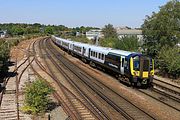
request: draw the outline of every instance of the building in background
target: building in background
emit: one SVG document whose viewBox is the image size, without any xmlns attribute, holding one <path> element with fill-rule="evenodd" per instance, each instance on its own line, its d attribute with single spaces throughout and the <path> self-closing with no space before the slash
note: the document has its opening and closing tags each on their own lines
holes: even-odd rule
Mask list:
<svg viewBox="0 0 180 120">
<path fill-rule="evenodd" d="M 86 33 L 86 38 L 88 38 L 90 40 L 94 40 L 98 38 L 102 38 L 103 37 L 102 30 L 97 29 L 99 30 L 94 29 L 92 30 L 91 30 L 87 32 Z"/>
<path fill-rule="evenodd" d="M 116 29 L 118 36 L 119 40 L 120 39 L 124 37 L 129 37 L 133 36 L 137 37 L 139 41 L 143 41 L 143 39 L 142 30 L 138 29 L 134 29 L 127 27 L 118 27 L 114 28 Z M 104 36 L 101 29 L 95 30 L 97 29 L 93 29 L 87 32 L 86 33 L 86 38 L 88 38 L 90 40 L 96 40 L 98 37 L 98 39 L 103 37 Z"/>
<path fill-rule="evenodd" d="M 132 29 L 128 27 L 118 27 L 114 28 L 116 29 L 118 36 L 119 40 L 120 39 L 124 37 L 128 37 L 129 35 L 129 37 L 133 36 L 137 37 L 139 41 L 142 41 L 143 39 L 142 30 L 136 29 Z"/>
<path fill-rule="evenodd" d="M 5 38 L 7 34 L 7 31 L 5 29 L 4 31 L 0 31 L 0 38 Z"/>
</svg>

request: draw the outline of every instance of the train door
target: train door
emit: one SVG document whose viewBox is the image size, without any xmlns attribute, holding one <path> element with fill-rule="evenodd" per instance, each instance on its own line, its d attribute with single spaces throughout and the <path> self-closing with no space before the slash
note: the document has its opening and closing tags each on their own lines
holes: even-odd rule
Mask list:
<svg viewBox="0 0 180 120">
<path fill-rule="evenodd" d="M 88 57 L 90 60 L 91 49 L 89 47 Z"/>
<path fill-rule="evenodd" d="M 121 74 L 124 74 L 124 66 L 125 56 L 121 56 L 120 69 Z"/>
<path fill-rule="evenodd" d="M 85 56 L 86 49 L 83 47 L 83 50 L 82 55 Z"/>
</svg>

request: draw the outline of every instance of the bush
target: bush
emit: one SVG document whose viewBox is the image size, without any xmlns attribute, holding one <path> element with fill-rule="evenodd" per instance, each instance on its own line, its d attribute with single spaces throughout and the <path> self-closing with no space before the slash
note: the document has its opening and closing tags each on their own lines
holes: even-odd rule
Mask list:
<svg viewBox="0 0 180 120">
<path fill-rule="evenodd" d="M 124 37 L 117 41 L 116 42 L 114 47 L 117 49 L 119 49 L 129 51 L 138 51 L 138 50 L 140 46 L 140 42 L 139 42 L 137 37 L 135 36 L 128 37 L 130 36 L 126 37 Z"/>
<path fill-rule="evenodd" d="M 175 78 L 180 77 L 180 49 L 177 47 L 172 48 L 170 47 L 164 46 L 160 51 L 158 55 L 158 64 L 159 68 L 163 73 L 167 73 Z"/>
<path fill-rule="evenodd" d="M 31 83 L 26 84 L 25 91 L 25 101 L 24 105 L 22 109 L 24 112 L 29 113 L 35 114 L 44 113 L 48 108 L 48 104 L 52 101 L 50 100 L 48 95 L 52 93 L 54 90 L 47 85 L 44 81 L 45 80 L 39 79 Z"/>
<path fill-rule="evenodd" d="M 85 36 L 81 36 L 75 37 L 72 36 L 70 39 L 77 42 L 88 43 L 92 42 L 90 41 L 92 40 L 87 39 Z"/>
<path fill-rule="evenodd" d="M 8 42 L 4 41 L 0 41 L 0 75 L 3 74 L 8 71 L 7 60 L 8 62 L 10 51 L 10 47 L 8 46 L 10 46 Z"/>
<path fill-rule="evenodd" d="M 100 45 L 105 47 L 109 47 L 122 50 L 131 51 L 138 51 L 140 47 L 140 42 L 139 42 L 137 37 L 133 36 L 129 37 L 124 37 L 120 39 L 116 38 L 108 38 L 100 39 Z"/>
<path fill-rule="evenodd" d="M 100 45 L 104 47 L 108 47 L 115 48 L 116 44 L 119 40 L 118 38 L 110 38 L 112 37 L 108 38 L 100 39 Z"/>
</svg>

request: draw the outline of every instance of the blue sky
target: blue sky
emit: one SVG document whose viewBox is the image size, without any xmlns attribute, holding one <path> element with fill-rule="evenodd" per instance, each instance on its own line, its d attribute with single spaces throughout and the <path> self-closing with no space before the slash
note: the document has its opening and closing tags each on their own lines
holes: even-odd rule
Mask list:
<svg viewBox="0 0 180 120">
<path fill-rule="evenodd" d="M 36 23 L 49 24 L 53 24 L 57 25 L 62 24 L 69 27 L 83 26 L 87 26 L 102 27 L 106 24 L 110 23 L 116 26 L 140 27 L 144 20 L 146 15 L 150 15 L 153 11 L 157 12 L 159 10 L 159 6 L 166 4 L 169 0 L 0 0 L 0 23 L 7 23 L 11 22 L 16 23 Z"/>
</svg>

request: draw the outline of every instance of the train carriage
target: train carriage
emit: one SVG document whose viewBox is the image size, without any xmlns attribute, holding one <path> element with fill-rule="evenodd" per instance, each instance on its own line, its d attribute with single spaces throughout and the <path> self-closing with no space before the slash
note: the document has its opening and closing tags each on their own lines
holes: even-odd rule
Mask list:
<svg viewBox="0 0 180 120">
<path fill-rule="evenodd" d="M 97 63 L 97 62 L 100 63 L 104 64 L 105 60 L 105 55 L 107 55 L 109 50 L 110 49 L 112 48 L 108 48 L 97 46 L 92 45 L 91 47 L 90 45 L 89 52 L 90 56 L 89 54 L 90 58 L 89 56 L 90 60 L 92 60 Z"/>
<path fill-rule="evenodd" d="M 145 56 L 140 53 L 120 50 L 104 47 L 103 47 L 77 42 L 55 37 L 52 38 L 55 39 L 55 43 L 64 48 L 82 58 L 82 60 L 86 62 L 89 61 L 91 66 L 95 66 L 97 65 L 109 71 L 112 71 L 112 73 L 117 75 L 119 80 L 130 83 L 131 84 L 136 86 L 137 85 L 147 85 L 147 86 L 151 85 L 154 74 L 154 60 L 149 57 Z"/>
<path fill-rule="evenodd" d="M 81 56 L 88 57 L 88 51 L 89 45 L 87 44 L 82 43 L 78 42 L 73 42 L 73 51 L 77 54 Z"/>
</svg>

